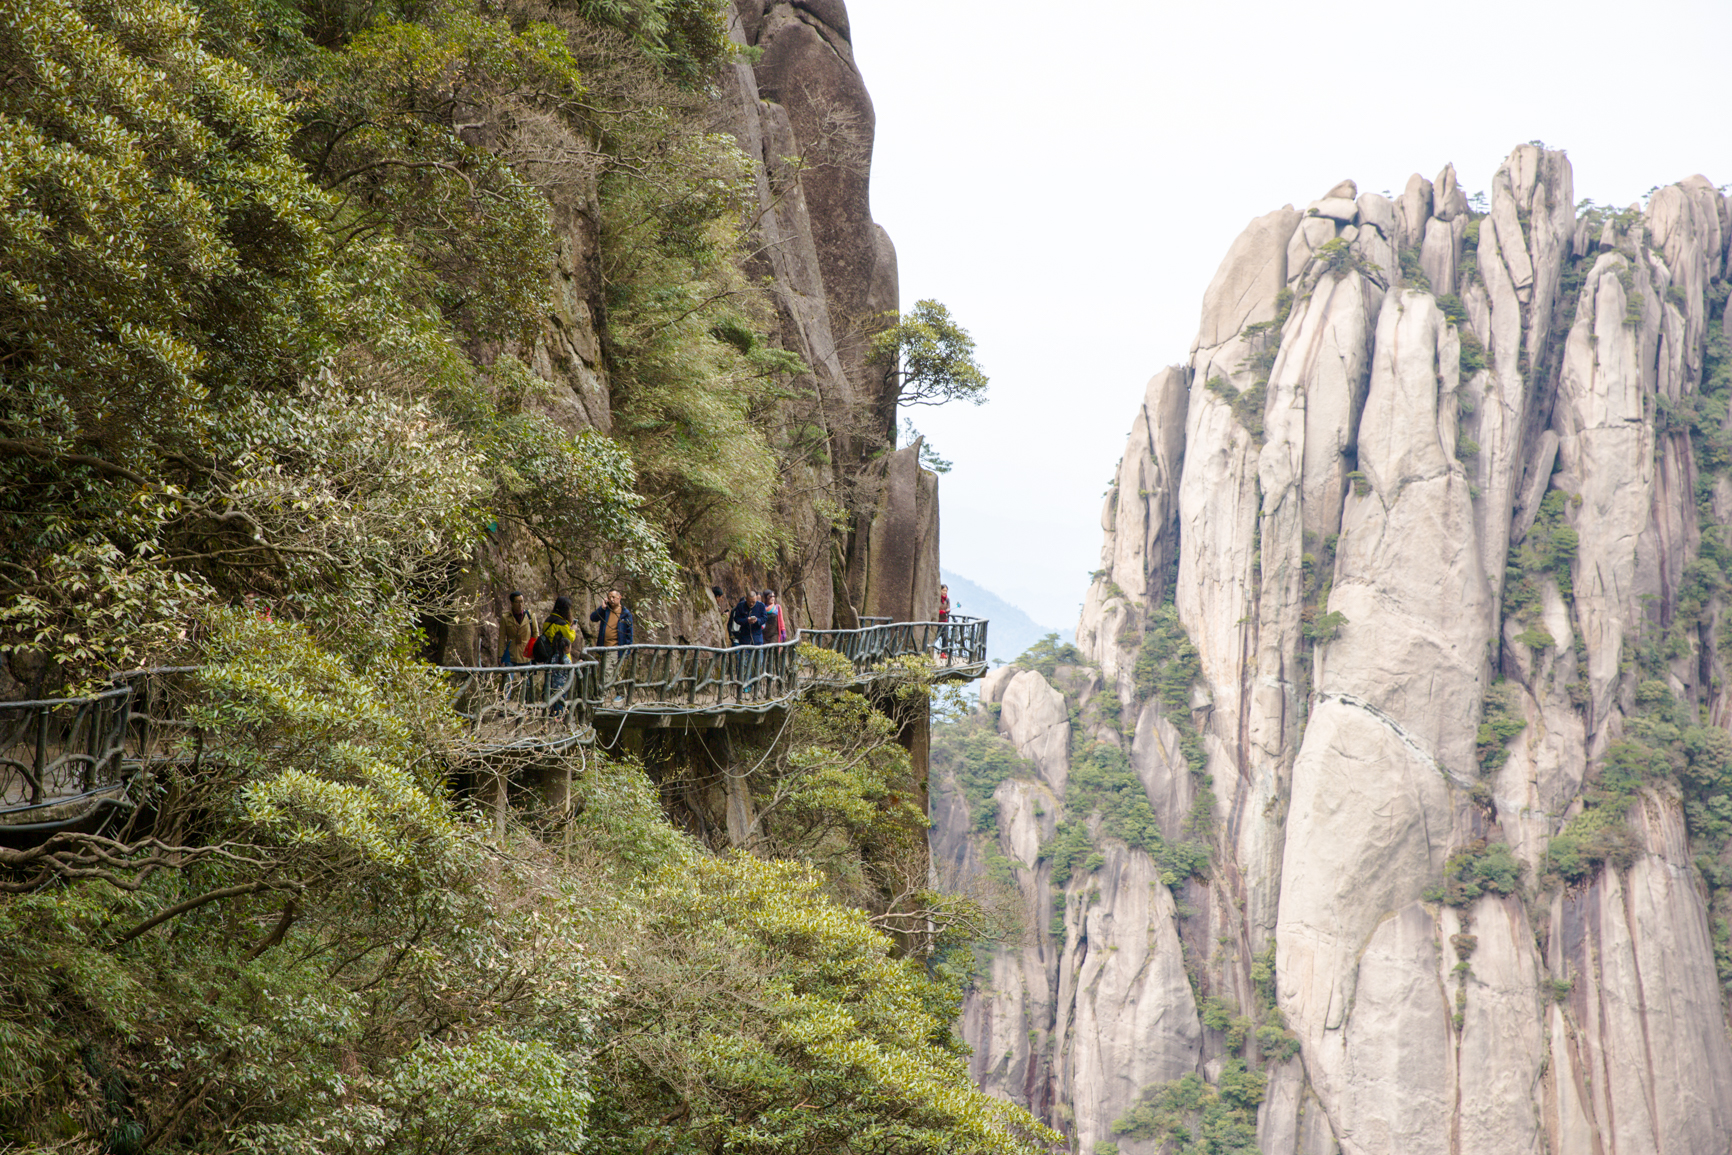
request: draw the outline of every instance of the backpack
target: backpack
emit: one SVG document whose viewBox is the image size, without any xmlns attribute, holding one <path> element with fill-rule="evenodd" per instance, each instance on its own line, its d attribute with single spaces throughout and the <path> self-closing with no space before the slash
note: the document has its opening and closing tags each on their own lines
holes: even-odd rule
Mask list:
<svg viewBox="0 0 1732 1155">
<path fill-rule="evenodd" d="M 529 656 L 532 663 L 537 664 L 547 664 L 553 662 L 555 655 L 553 643 L 546 635 L 538 635 L 529 648 Z"/>
</svg>

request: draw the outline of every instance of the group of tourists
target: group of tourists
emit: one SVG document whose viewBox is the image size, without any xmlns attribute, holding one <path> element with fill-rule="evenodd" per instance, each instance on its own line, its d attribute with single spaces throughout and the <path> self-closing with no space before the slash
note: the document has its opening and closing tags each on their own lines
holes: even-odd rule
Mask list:
<svg viewBox="0 0 1732 1155">
<path fill-rule="evenodd" d="M 521 591 L 513 591 L 509 597 L 509 610 L 500 620 L 501 666 L 567 664 L 575 650 L 580 650 L 570 597 L 558 596 L 544 622 L 538 624 Z M 729 610 L 723 588 L 711 587 L 730 647 L 786 643 L 791 632 L 789 617 L 774 590 L 748 591 Z M 588 617 L 595 626 L 594 645 L 609 649 L 634 645 L 634 618 L 618 590 L 610 590 L 603 601 Z"/>
<path fill-rule="evenodd" d="M 731 611 L 727 608 L 726 597 L 722 586 L 712 586 L 711 591 L 724 624 L 724 628 L 730 646 L 777 644 L 788 640 L 790 632 L 787 615 L 774 590 L 748 591 L 736 602 Z"/>
<path fill-rule="evenodd" d="M 565 596 L 557 597 L 545 621 L 538 626 L 521 591 L 513 591 L 509 598 L 509 611 L 500 620 L 501 666 L 563 664 L 569 661 L 573 650 L 577 648 L 577 631 L 573 620 L 571 599 Z M 632 613 L 623 603 L 620 591 L 610 590 L 603 601 L 588 617 L 596 625 L 595 644 L 604 647 L 631 646 L 634 641 L 634 621 Z"/>
</svg>

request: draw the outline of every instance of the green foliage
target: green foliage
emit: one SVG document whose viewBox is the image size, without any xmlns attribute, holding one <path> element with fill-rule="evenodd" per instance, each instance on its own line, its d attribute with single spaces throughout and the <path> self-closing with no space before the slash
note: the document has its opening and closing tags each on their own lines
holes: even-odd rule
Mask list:
<svg viewBox="0 0 1732 1155">
<path fill-rule="evenodd" d="M 1535 650 L 1545 650 L 1555 646 L 1555 639 L 1540 625 L 1531 625 L 1515 637 L 1516 642 Z"/>
<path fill-rule="evenodd" d="M 1340 278 L 1350 272 L 1356 272 L 1370 276 L 1378 276 L 1379 270 L 1354 251 L 1346 239 L 1338 237 L 1325 242 L 1315 250 L 1313 257 L 1324 274 Z"/>
<path fill-rule="evenodd" d="M 1167 718 L 1180 733 L 1182 751 L 1192 772 L 1199 774 L 1206 769 L 1207 757 L 1191 714 L 1192 689 L 1202 676 L 1200 653 L 1191 642 L 1174 606 L 1169 603 L 1157 608 L 1149 618 L 1133 670 L 1133 680 L 1138 700 L 1158 699 Z"/>
<path fill-rule="evenodd" d="M 1480 839 L 1452 855 L 1446 864 L 1443 884 L 1426 891 L 1426 900 L 1454 906 L 1466 906 L 1484 894 L 1509 895 L 1519 893 L 1522 887 L 1523 868 L 1505 843 L 1488 843 Z"/>
<path fill-rule="evenodd" d="M 1548 574 L 1555 580 L 1568 605 L 1573 599 L 1572 571 L 1579 540 L 1576 531 L 1567 524 L 1567 512 L 1579 499 L 1560 490 L 1551 490 L 1543 498 L 1533 526 L 1520 544 L 1510 549 L 1506 564 L 1504 607 L 1506 616 L 1531 619 L 1536 617 L 1541 605 L 1541 578 Z"/>
<path fill-rule="evenodd" d="M 1054 885 L 1063 887 L 1079 863 L 1086 867 L 1098 838 L 1118 840 L 1149 855 L 1159 866 L 1163 882 L 1173 885 L 1187 877 L 1207 877 L 1208 847 L 1193 823 L 1186 841 L 1170 842 L 1162 836 L 1144 786 L 1122 750 L 1104 743 L 1095 743 L 1073 757 L 1066 793 L 1066 808 L 1073 817 L 1060 824 L 1054 835 L 1042 848 L 1042 856 L 1052 863 Z"/>
<path fill-rule="evenodd" d="M 1432 291 L 1432 286 L 1421 265 L 1421 253 L 1419 248 L 1410 246 L 1402 249 L 1399 254 L 1399 264 L 1402 280 L 1409 287 L 1428 292 Z"/>
<path fill-rule="evenodd" d="M 1256 1111 L 1267 1091 L 1267 1077 L 1260 1072 L 1247 1070 L 1242 1060 L 1230 1058 L 1224 1066 L 1217 1085 L 1211 1086 L 1194 1072 L 1174 1081 L 1145 1088 L 1134 1106 L 1113 1123 L 1113 1134 L 1127 1138 L 1171 1144 L 1175 1155 L 1231 1155 L 1256 1152 Z"/>
<path fill-rule="evenodd" d="M 1057 633 L 1051 633 L 1046 635 L 1016 659 L 1014 664 L 1020 668 L 1037 671 L 1049 681 L 1054 678 L 1059 666 L 1078 666 L 1086 664 L 1086 658 L 1073 644 L 1061 642 Z"/>
<path fill-rule="evenodd" d="M 1482 341 L 1471 329 L 1461 328 L 1458 333 L 1460 343 L 1459 362 L 1459 371 L 1465 379 L 1487 368 L 1486 351 Z"/>
<path fill-rule="evenodd" d="M 1193 687 L 1201 677 L 1200 655 L 1190 640 L 1174 606 L 1168 604 L 1160 607 L 1152 614 L 1139 651 L 1133 681 L 1139 698 L 1157 697 L 1165 711 L 1172 717 L 1187 717 L 1190 712 Z"/>
<path fill-rule="evenodd" d="M 426 670 L 389 660 L 360 671 L 319 649 L 305 631 L 235 610 L 210 622 L 197 721 L 205 736 L 199 777 L 171 768 L 152 785 L 161 836 L 190 840 L 178 865 L 152 873 L 120 856 L 117 888 L 92 880 L 0 898 L 0 1101 L 8 1104 L 9 1137 L 29 1141 L 61 1111 L 111 1130 L 174 1119 L 162 1140 L 184 1149 L 237 1143 L 286 1150 L 434 1152 L 455 1148 L 516 1150 L 525 1133 L 556 1149 L 575 1150 L 585 1141 L 594 1051 L 610 983 L 605 970 L 583 947 L 584 905 L 538 878 L 536 863 L 493 846 L 443 797 L 442 771 L 454 752 L 449 733 L 414 720 L 447 716 L 441 683 Z M 78 1068 L 98 1061 L 131 1090 L 116 1114 L 87 1115 Z"/>
<path fill-rule="evenodd" d="M 615 1002 L 606 1024 L 617 1043 L 599 1059 L 589 1149 L 606 1153 L 759 1149 L 772 1138 L 778 1149 L 838 1153 L 860 1149 L 1034 1151 L 1053 1137 L 1018 1109 L 976 1091 L 968 1081 L 965 1051 L 950 1030 L 960 1004 L 957 990 L 931 980 L 918 960 L 893 958 L 886 938 L 862 914 L 826 900 L 821 880 L 801 866 L 739 854 L 719 859 L 698 855 L 668 861 L 629 893 L 629 909 L 603 931 L 604 947 L 631 995 Z"/>
<path fill-rule="evenodd" d="M 1220 398 L 1229 405 L 1235 419 L 1251 436 L 1255 444 L 1261 445 L 1264 431 L 1263 415 L 1267 391 L 1267 368 L 1254 363 L 1253 368 L 1262 368 L 1265 374 L 1263 378 L 1244 390 L 1239 389 L 1224 378 L 1215 375 L 1205 382 L 1206 389 Z"/>
<path fill-rule="evenodd" d="M 911 420 L 904 419 L 902 438 L 907 444 L 920 443 L 919 462 L 921 467 L 939 474 L 948 473 L 953 467 L 953 462 L 940 456 L 932 446 L 913 425 Z"/>
<path fill-rule="evenodd" d="M 1011 743 L 997 734 L 994 718 L 984 711 L 972 713 L 958 722 L 933 729 L 930 748 L 930 768 L 937 774 L 948 773 L 954 777 L 969 805 L 975 831 L 995 831 L 997 805 L 993 794 L 1001 783 L 1012 778 L 1034 778 L 1038 775 L 1033 764 L 1022 758 Z"/>
<path fill-rule="evenodd" d="M 1459 283 L 1464 287 L 1482 281 L 1478 265 L 1478 252 L 1482 219 L 1471 219 L 1466 226 L 1457 270 Z"/>
<path fill-rule="evenodd" d="M 1525 729 L 1526 723 L 1516 686 L 1501 680 L 1489 687 L 1483 703 L 1482 720 L 1477 732 L 1477 760 L 1482 773 L 1489 776 L 1500 770 L 1509 757 L 1508 743 Z"/>
<path fill-rule="evenodd" d="M 1204 999 L 1199 1007 L 1201 1023 L 1208 1029 L 1223 1032 L 1225 1036 L 1224 1045 L 1229 1053 L 1240 1051 L 1255 1028 L 1255 1023 L 1250 1017 L 1239 1014 L 1238 1009 L 1232 1002 L 1216 996 L 1209 996 Z"/>
<path fill-rule="evenodd" d="M 1355 470 L 1348 473 L 1347 478 L 1356 496 L 1363 497 L 1368 496 L 1372 490 L 1369 480 L 1363 472 Z"/>
<path fill-rule="evenodd" d="M 563 107 L 580 91 L 571 59 L 550 25 L 512 24 L 460 7 L 430 9 L 424 22 L 332 26 L 329 41 L 306 37 L 292 12 L 212 4 L 209 29 L 189 8 L 165 3 L 139 7 L 38 5 L 0 27 L 0 54 L 25 82 L 0 90 L 9 280 L 0 289 L 1 392 L 0 521 L 20 565 L 0 573 L 0 646 L 19 675 L 54 686 L 72 675 L 172 659 L 204 604 L 259 596 L 348 649 L 377 652 L 403 643 L 423 618 L 453 613 L 482 526 L 517 521 L 572 555 L 612 554 L 620 570 L 664 589 L 673 576 L 662 534 L 645 516 L 628 463 L 604 438 L 571 436 L 537 411 L 528 373 L 507 356 L 482 369 L 465 344 L 535 333 L 546 308 L 546 202 L 491 152 L 465 143 L 455 129 L 459 104 L 488 97 Z M 291 111 L 253 71 L 265 68 L 297 94 Z M 218 54 L 212 42 L 242 53 L 249 64 Z"/>
<path fill-rule="evenodd" d="M 1258 1049 L 1267 1062 L 1284 1063 L 1299 1053 L 1301 1046 L 1298 1036 L 1279 1021 L 1279 1011 L 1273 1011 L 1270 1021 L 1258 1026 L 1255 1033 Z"/>
<path fill-rule="evenodd" d="M 1569 827 L 1549 841 L 1546 856 L 1546 872 L 1553 879 L 1567 883 L 1585 881 L 1605 865 L 1624 870 L 1633 865 L 1641 853 L 1641 845 L 1629 827 L 1620 820 L 1607 825 L 1595 826 L 1577 831 Z"/>
<path fill-rule="evenodd" d="M 791 381 L 806 368 L 795 359 L 748 336 L 773 325 L 768 305 L 736 263 L 753 197 L 750 162 L 730 137 L 703 132 L 698 111 L 669 92 L 664 116 L 636 131 L 661 138 L 625 140 L 633 162 L 602 179 L 602 262 L 615 435 L 630 448 L 649 507 L 691 566 L 724 555 L 766 559 L 783 543 L 785 528 L 764 496 L 776 492 L 779 465 L 765 428 L 781 406 L 799 399 Z M 808 456 L 824 442 L 788 444 L 793 456 Z"/>
<path fill-rule="evenodd" d="M 1437 306 L 1450 322 L 1459 328 L 1466 325 L 1468 321 L 1466 309 L 1459 296 L 1455 294 L 1447 294 L 1436 297 Z"/>
<path fill-rule="evenodd" d="M 715 0 L 579 0 L 575 8 L 588 20 L 617 28 L 631 35 L 637 46 L 675 81 L 686 87 L 698 87 L 710 82 L 717 66 L 732 57 L 738 47 L 726 35 L 726 7 Z"/>
<path fill-rule="evenodd" d="M 929 299 L 919 301 L 907 317 L 891 316 L 888 326 L 872 340 L 872 359 L 885 367 L 886 385 L 895 389 L 899 406 L 938 405 L 961 399 L 977 405 L 985 403 L 988 379 L 974 359 L 974 342 L 966 330 L 958 326 L 943 303 Z"/>
<path fill-rule="evenodd" d="M 1061 890 L 1068 884 L 1076 867 L 1087 862 L 1093 854 L 1094 844 L 1086 819 L 1069 818 L 1057 825 L 1053 836 L 1041 846 L 1041 857 L 1051 863 L 1053 886 Z"/>
<path fill-rule="evenodd" d="M 1302 630 L 1304 638 L 1319 644 L 1325 644 L 1338 638 L 1343 628 L 1350 623 L 1343 612 L 1337 611 L 1330 611 L 1321 614 L 1303 624 Z"/>
</svg>

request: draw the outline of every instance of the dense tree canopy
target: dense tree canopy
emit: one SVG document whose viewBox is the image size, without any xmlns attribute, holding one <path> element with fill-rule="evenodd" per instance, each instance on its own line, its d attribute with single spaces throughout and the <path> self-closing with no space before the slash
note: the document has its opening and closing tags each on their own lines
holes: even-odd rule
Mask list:
<svg viewBox="0 0 1732 1155">
<path fill-rule="evenodd" d="M 771 511 L 739 498 L 781 482 L 790 452 L 763 431 L 804 367 L 769 340 L 762 293 L 743 272 L 745 158 L 701 122 L 703 86 L 730 50 L 715 0 L 325 2 L 0 0 L 0 615 L 0 657 L 33 694 L 80 690 L 123 668 L 172 660 L 198 669 L 171 679 L 195 741 L 134 779 L 138 823 L 0 855 L 0 1145 L 119 1155 L 148 1152 L 1026 1152 L 1054 1138 L 1020 1111 L 974 1090 L 955 1037 L 956 975 L 920 951 L 968 933 L 969 902 L 932 893 L 917 848 L 925 831 L 895 719 L 841 691 L 801 707 L 743 776 L 760 810 L 751 853 L 718 856 L 670 825 L 641 766 L 621 756 L 545 756 L 535 771 L 570 782 L 569 806 L 482 810 L 478 785 L 508 776 L 455 726 L 446 684 L 418 658 L 417 622 L 458 611 L 487 535 L 520 530 L 568 575 L 590 565 L 671 591 L 679 558 L 760 555 L 778 544 Z M 541 363 L 561 214 L 591 211 L 609 312 L 600 334 L 615 377 L 614 436 L 567 421 Z"/>
</svg>

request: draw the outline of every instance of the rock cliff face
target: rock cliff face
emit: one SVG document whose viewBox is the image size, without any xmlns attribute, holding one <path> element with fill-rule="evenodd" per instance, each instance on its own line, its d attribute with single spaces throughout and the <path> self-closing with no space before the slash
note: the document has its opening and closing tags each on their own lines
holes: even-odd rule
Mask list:
<svg viewBox="0 0 1732 1155">
<path fill-rule="evenodd" d="M 969 793 L 965 757 L 935 779 L 935 859 L 956 870 L 999 868 L 1026 914 L 1027 944 L 992 955 L 964 1012 L 978 1079 L 1070 1131 L 1080 1150 L 1156 1151 L 1172 1120 L 1227 1119 L 1260 1151 L 1290 1153 L 1725 1152 L 1732 1144 L 1732 1057 L 1726 1017 L 1726 835 L 1732 810 L 1732 705 L 1725 684 L 1728 480 L 1727 201 L 1699 175 L 1655 191 L 1644 210 L 1577 209 L 1564 154 L 1522 145 L 1472 204 L 1448 167 L 1434 182 L 1415 176 L 1394 201 L 1343 182 L 1300 210 L 1288 206 L 1250 223 L 1208 287 L 1191 359 L 1150 380 L 1103 514 L 1104 552 L 1078 628 L 1078 652 L 995 672 L 982 693 L 989 722 L 1027 764 Z M 1127 834 L 1108 793 L 1077 789 L 1083 764 L 1133 771 L 1159 835 Z M 1216 1088 L 1184 1107 L 1170 1088 L 1193 1071 Z"/>
<path fill-rule="evenodd" d="M 881 368 L 868 363 L 870 337 L 899 306 L 895 246 L 870 214 L 869 183 L 874 127 L 872 104 L 852 55 L 848 15 L 842 0 L 735 0 L 730 9 L 729 34 L 754 52 L 755 62 L 731 64 L 716 81 L 715 130 L 733 137 L 751 164 L 756 196 L 752 274 L 769 288 L 779 323 L 778 342 L 811 369 L 794 389 L 816 399 L 817 413 L 798 418 L 823 427 L 836 451 L 790 483 L 777 512 L 793 538 L 769 565 L 712 564 L 687 602 L 655 608 L 665 625 L 640 629 L 641 640 L 726 645 L 721 623 L 703 589 L 717 581 L 734 593 L 770 586 L 780 591 L 797 624 L 815 628 L 852 627 L 861 614 L 927 621 L 937 614 L 938 476 L 920 467 L 915 445 L 878 456 L 884 435 L 896 429 L 896 398 Z M 552 207 L 562 245 L 554 263 L 554 306 L 532 360 L 539 374 L 564 388 L 553 401 L 567 425 L 612 430 L 612 388 L 597 327 L 604 313 L 597 194 L 592 187 Z M 490 568 L 514 577 L 481 599 L 479 628 L 465 625 L 451 641 L 452 660 L 493 660 L 507 585 L 522 588 L 539 608 L 563 591 L 534 542 L 497 542 Z M 832 517 L 838 506 L 849 515 L 841 532 Z"/>
</svg>

